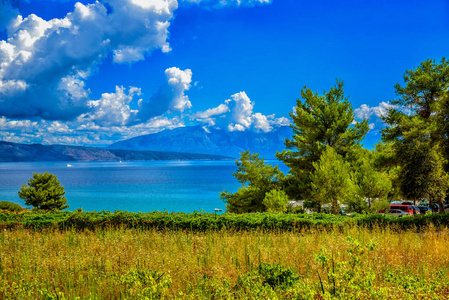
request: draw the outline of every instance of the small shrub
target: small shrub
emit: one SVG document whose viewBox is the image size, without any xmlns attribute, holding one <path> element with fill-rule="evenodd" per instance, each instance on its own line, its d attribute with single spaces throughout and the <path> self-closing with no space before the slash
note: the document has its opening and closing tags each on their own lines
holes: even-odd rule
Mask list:
<svg viewBox="0 0 449 300">
<path fill-rule="evenodd" d="M 119 278 L 119 282 L 127 286 L 129 295 L 134 299 L 160 299 L 166 297 L 168 294 L 168 290 L 170 286 L 172 281 L 170 276 L 158 271 L 143 271 L 131 270 L 126 274 Z"/>
<path fill-rule="evenodd" d="M 4 210 L 12 212 L 20 212 L 24 210 L 24 208 L 18 204 L 12 202 L 6 201 L 0 201 L 0 210 Z"/>
<path fill-rule="evenodd" d="M 289 199 L 287 195 L 284 191 L 280 190 L 275 190 L 275 189 L 265 194 L 265 197 L 262 203 L 267 208 L 265 209 L 269 212 L 285 212 L 287 209 L 287 205 L 289 201 Z"/>
<path fill-rule="evenodd" d="M 290 287 L 299 280 L 299 276 L 289 267 L 285 267 L 279 264 L 275 264 L 261 263 L 258 270 L 263 279 L 263 283 L 269 285 L 273 288 L 278 287 L 276 286 Z"/>
</svg>

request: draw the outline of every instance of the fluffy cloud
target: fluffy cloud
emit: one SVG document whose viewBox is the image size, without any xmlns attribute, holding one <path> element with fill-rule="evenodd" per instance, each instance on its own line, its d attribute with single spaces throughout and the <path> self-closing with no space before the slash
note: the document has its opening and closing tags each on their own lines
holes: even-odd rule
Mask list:
<svg viewBox="0 0 449 300">
<path fill-rule="evenodd" d="M 215 124 L 215 117 L 219 116 L 223 116 L 226 113 L 230 111 L 230 108 L 225 104 L 221 104 L 217 107 L 208 109 L 206 111 L 202 112 L 198 112 L 192 115 L 191 118 L 192 119 L 199 121 L 199 122 L 208 124 L 210 126 L 214 126 Z"/>
<path fill-rule="evenodd" d="M 202 112 L 198 112 L 193 115 L 193 118 L 202 119 L 209 119 L 216 116 L 221 115 L 225 113 L 230 111 L 229 107 L 225 104 L 221 104 L 217 107 L 208 109 L 206 111 Z"/>
<path fill-rule="evenodd" d="M 140 122 L 145 121 L 152 117 L 161 115 L 166 112 L 181 112 L 192 107 L 192 105 L 187 95 L 184 92 L 190 89 L 192 80 L 192 71 L 189 69 L 183 70 L 173 67 L 165 70 L 165 74 L 167 79 L 167 84 L 161 87 L 158 92 L 153 95 L 149 100 L 141 102 L 139 107 L 140 109 L 137 115 L 135 122 Z"/>
<path fill-rule="evenodd" d="M 150 119 L 168 113 L 181 112 L 192 107 L 191 102 L 185 92 L 190 89 L 190 84 L 192 80 L 192 71 L 189 69 L 184 70 L 174 67 L 165 70 L 165 74 L 167 79 L 167 83 L 161 87 L 159 91 L 152 96 L 147 102 L 142 99 L 135 98 L 142 95 L 141 89 L 136 87 L 130 87 L 127 94 L 125 87 L 117 86 L 114 93 L 103 93 L 100 99 L 88 101 L 89 111 L 77 118 L 77 121 L 82 123 L 91 121 L 100 126 L 119 126 L 134 125 L 145 122 Z"/>
<path fill-rule="evenodd" d="M 4 117 L 0 117 L 0 140 L 12 142 L 23 143 L 65 144 L 80 145 L 107 145 L 117 141 L 133 137 L 157 132 L 166 129 L 171 129 L 185 126 L 184 121 L 178 117 L 169 118 L 164 116 L 161 116 L 152 118 L 146 122 L 131 126 L 103 126 L 91 121 L 85 120 L 64 122 L 58 121 L 48 121 L 44 120 L 36 121 L 8 119 Z"/>
<path fill-rule="evenodd" d="M 258 131 L 268 132 L 272 130 L 272 126 L 271 126 L 267 116 L 264 115 L 260 113 L 256 113 L 252 115 L 252 123 L 255 130 Z"/>
<path fill-rule="evenodd" d="M 240 92 L 231 96 L 231 99 L 229 99 L 224 102 L 230 106 L 231 114 L 231 122 L 234 124 L 239 124 L 245 128 L 249 128 L 252 123 L 252 111 L 254 105 L 246 94 L 245 92 Z"/>
<path fill-rule="evenodd" d="M 24 18 L 6 2 L 2 0 L 1 19 L 9 21 L 6 27 L 7 41 L 0 41 L 0 96 L 2 100 L 0 115 L 15 118 L 39 117 L 50 120 L 63 120 L 72 119 L 89 110 L 89 92 L 84 85 L 84 81 L 90 74 L 92 69 L 110 53 L 115 63 L 130 63 L 144 59 L 146 54 L 158 48 L 167 53 L 170 48 L 167 42 L 169 22 L 173 17 L 173 13 L 178 4 L 176 0 L 157 0 L 153 1 L 133 0 L 107 0 L 86 5 L 77 2 L 73 11 L 61 19 L 54 19 L 47 21 L 33 14 Z"/>
<path fill-rule="evenodd" d="M 91 110 L 88 114 L 83 115 L 78 119 L 91 120 L 96 122 L 94 123 L 104 126 L 121 126 L 129 124 L 134 118 L 138 111 L 130 108 L 130 103 L 132 102 L 135 95 L 141 95 L 141 91 L 139 88 L 131 87 L 127 95 L 124 88 L 116 86 L 116 90 L 115 93 L 102 93 L 101 99 L 87 102 Z"/>
<path fill-rule="evenodd" d="M 253 113 L 254 104 L 250 99 L 245 92 L 240 92 L 233 95 L 222 104 L 214 108 L 209 109 L 203 112 L 198 112 L 190 116 L 191 119 L 208 125 L 226 129 L 229 131 L 241 131 L 250 130 L 267 132 L 271 131 L 275 127 L 289 125 L 289 121 L 286 117 L 275 118 L 275 115 L 271 115 L 267 116 L 260 113 Z"/>
<path fill-rule="evenodd" d="M 110 0 L 96 1 L 91 4 L 76 3 L 72 12 L 59 19 L 45 20 L 33 14 L 24 18 L 12 5 L 13 1 L 0 0 L 0 30 L 8 38 L 0 41 L 0 140 L 16 142 L 56 143 L 86 145 L 106 145 L 116 141 L 159 131 L 184 126 L 186 117 L 190 117 L 192 121 L 234 130 L 270 131 L 275 126 L 288 124 L 288 119 L 253 113 L 254 104 L 244 92 L 237 93 L 217 107 L 191 115 L 186 115 L 193 105 L 186 93 L 192 86 L 192 72 L 189 68 L 184 70 L 174 67 L 165 70 L 166 82 L 155 94 L 145 99 L 140 88 L 116 86 L 115 91 L 104 92 L 99 99 L 91 99 L 91 92 L 86 82 L 106 57 L 110 57 L 115 64 L 132 63 L 143 59 L 157 48 L 164 53 L 172 51 L 168 39 L 168 29 L 179 2 L 175 0 Z M 271 0 L 181 0 L 203 5 L 204 7 L 245 6 L 269 4 Z"/>
<path fill-rule="evenodd" d="M 354 109 L 354 113 L 355 119 L 360 120 L 366 119 L 370 121 L 369 125 L 369 129 L 372 130 L 378 127 L 381 128 L 384 126 L 383 122 L 381 118 L 387 114 L 389 109 L 393 108 L 395 107 L 387 102 L 382 102 L 377 106 L 371 107 L 365 104 L 361 105 L 358 109 Z"/>
<path fill-rule="evenodd" d="M 380 118 L 385 115 L 386 115 L 389 109 L 394 107 L 394 106 L 386 102 L 381 102 L 378 106 L 374 107 L 369 107 L 368 105 L 364 104 L 362 105 L 358 108 L 354 110 L 354 114 L 356 119 L 370 119 L 373 115 L 379 118 Z"/>
</svg>

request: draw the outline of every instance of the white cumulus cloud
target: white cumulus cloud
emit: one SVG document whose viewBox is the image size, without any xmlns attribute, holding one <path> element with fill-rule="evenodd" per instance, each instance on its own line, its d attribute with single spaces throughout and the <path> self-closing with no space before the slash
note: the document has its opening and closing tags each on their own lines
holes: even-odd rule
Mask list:
<svg viewBox="0 0 449 300">
<path fill-rule="evenodd" d="M 84 86 L 84 82 L 95 66 L 101 63 L 104 57 L 111 53 L 115 63 L 131 63 L 142 59 L 156 48 L 168 53 L 169 47 L 167 41 L 169 24 L 178 5 L 177 0 L 156 0 L 152 1 L 126 0 L 107 0 L 85 5 L 79 2 L 75 4 L 74 10 L 61 19 L 45 20 L 33 14 L 24 18 L 3 0 L 1 16 L 9 21 L 6 27 L 7 40 L 0 41 L 0 93 L 2 100 L 0 115 L 16 118 L 40 117 L 46 119 L 62 120 L 75 118 L 89 109 L 89 90 Z"/>
<path fill-rule="evenodd" d="M 369 125 L 369 129 L 372 130 L 378 127 L 381 128 L 384 126 L 383 122 L 381 118 L 387 114 L 389 109 L 394 108 L 394 106 L 387 102 L 382 102 L 377 106 L 371 107 L 365 104 L 361 105 L 358 109 L 354 109 L 354 113 L 355 119 L 360 120 L 366 119 L 370 121 Z M 353 123 L 355 124 L 355 120 Z"/>
<path fill-rule="evenodd" d="M 116 90 L 115 93 L 103 93 L 100 99 L 98 100 L 89 101 L 88 104 L 91 109 L 89 113 L 80 117 L 80 119 L 86 119 L 95 121 L 95 123 L 104 126 L 109 126 L 126 125 L 134 118 L 138 111 L 130 108 L 130 104 L 135 95 L 141 95 L 141 91 L 139 88 L 131 87 L 127 95 L 124 88 L 116 86 Z"/>
<path fill-rule="evenodd" d="M 140 102 L 139 109 L 135 122 L 143 122 L 153 117 L 161 115 L 167 112 L 181 112 L 192 107 L 192 104 L 185 92 L 190 89 L 192 80 L 192 71 L 189 69 L 182 70 L 176 67 L 165 69 L 165 74 L 168 82 L 160 88 L 158 92 L 153 95 L 149 100 Z"/>
<path fill-rule="evenodd" d="M 372 107 L 367 106 L 369 105 L 364 104 L 362 105 L 358 108 L 354 110 L 354 112 L 355 118 L 360 119 L 370 119 L 373 115 L 379 118 L 387 114 L 387 113 L 389 109 L 395 107 L 387 102 L 381 102 L 378 106 Z"/>
<path fill-rule="evenodd" d="M 231 96 L 231 99 L 224 101 L 230 106 L 231 114 L 231 122 L 242 126 L 248 129 L 252 123 L 252 117 L 251 117 L 254 104 L 252 103 L 250 99 L 245 92 L 240 92 Z"/>
<path fill-rule="evenodd" d="M 274 129 L 274 127 L 285 126 L 289 125 L 290 121 L 286 117 L 276 118 L 274 114 L 267 116 L 257 112 L 253 113 L 254 104 L 244 91 L 232 95 L 230 99 L 225 100 L 225 103 L 213 108 L 208 109 L 202 112 L 198 112 L 190 116 L 190 119 L 206 124 L 209 126 L 214 126 L 232 131 L 239 131 L 252 130 L 258 132 L 268 132 Z"/>
</svg>

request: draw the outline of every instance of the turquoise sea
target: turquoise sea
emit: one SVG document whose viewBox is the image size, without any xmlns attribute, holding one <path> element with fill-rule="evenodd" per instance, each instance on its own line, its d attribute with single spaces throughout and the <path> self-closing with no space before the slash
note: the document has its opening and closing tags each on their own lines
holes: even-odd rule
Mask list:
<svg viewBox="0 0 449 300">
<path fill-rule="evenodd" d="M 55 174 L 65 188 L 67 200 L 71 210 L 81 208 L 88 211 L 115 210 L 120 210 L 136 212 L 160 211 L 177 212 L 190 212 L 203 210 L 207 212 L 213 212 L 215 208 L 225 210 L 225 205 L 219 198 L 219 193 L 224 189 L 234 192 L 241 186 L 231 174 L 236 170 L 235 161 L 150 161 L 140 162 L 42 162 L 0 163 L 0 201 L 9 201 L 23 205 L 23 200 L 19 198 L 17 193 L 20 188 L 35 172 L 42 173 L 46 171 Z"/>
</svg>

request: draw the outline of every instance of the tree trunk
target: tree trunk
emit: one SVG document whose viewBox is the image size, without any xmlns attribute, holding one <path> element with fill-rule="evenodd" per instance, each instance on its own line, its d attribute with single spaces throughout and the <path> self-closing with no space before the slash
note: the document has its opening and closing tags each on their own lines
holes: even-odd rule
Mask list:
<svg viewBox="0 0 449 300">
<path fill-rule="evenodd" d="M 432 198 L 429 197 L 429 206 L 431 210 L 431 212 L 434 212 L 433 203 Z"/>
</svg>

